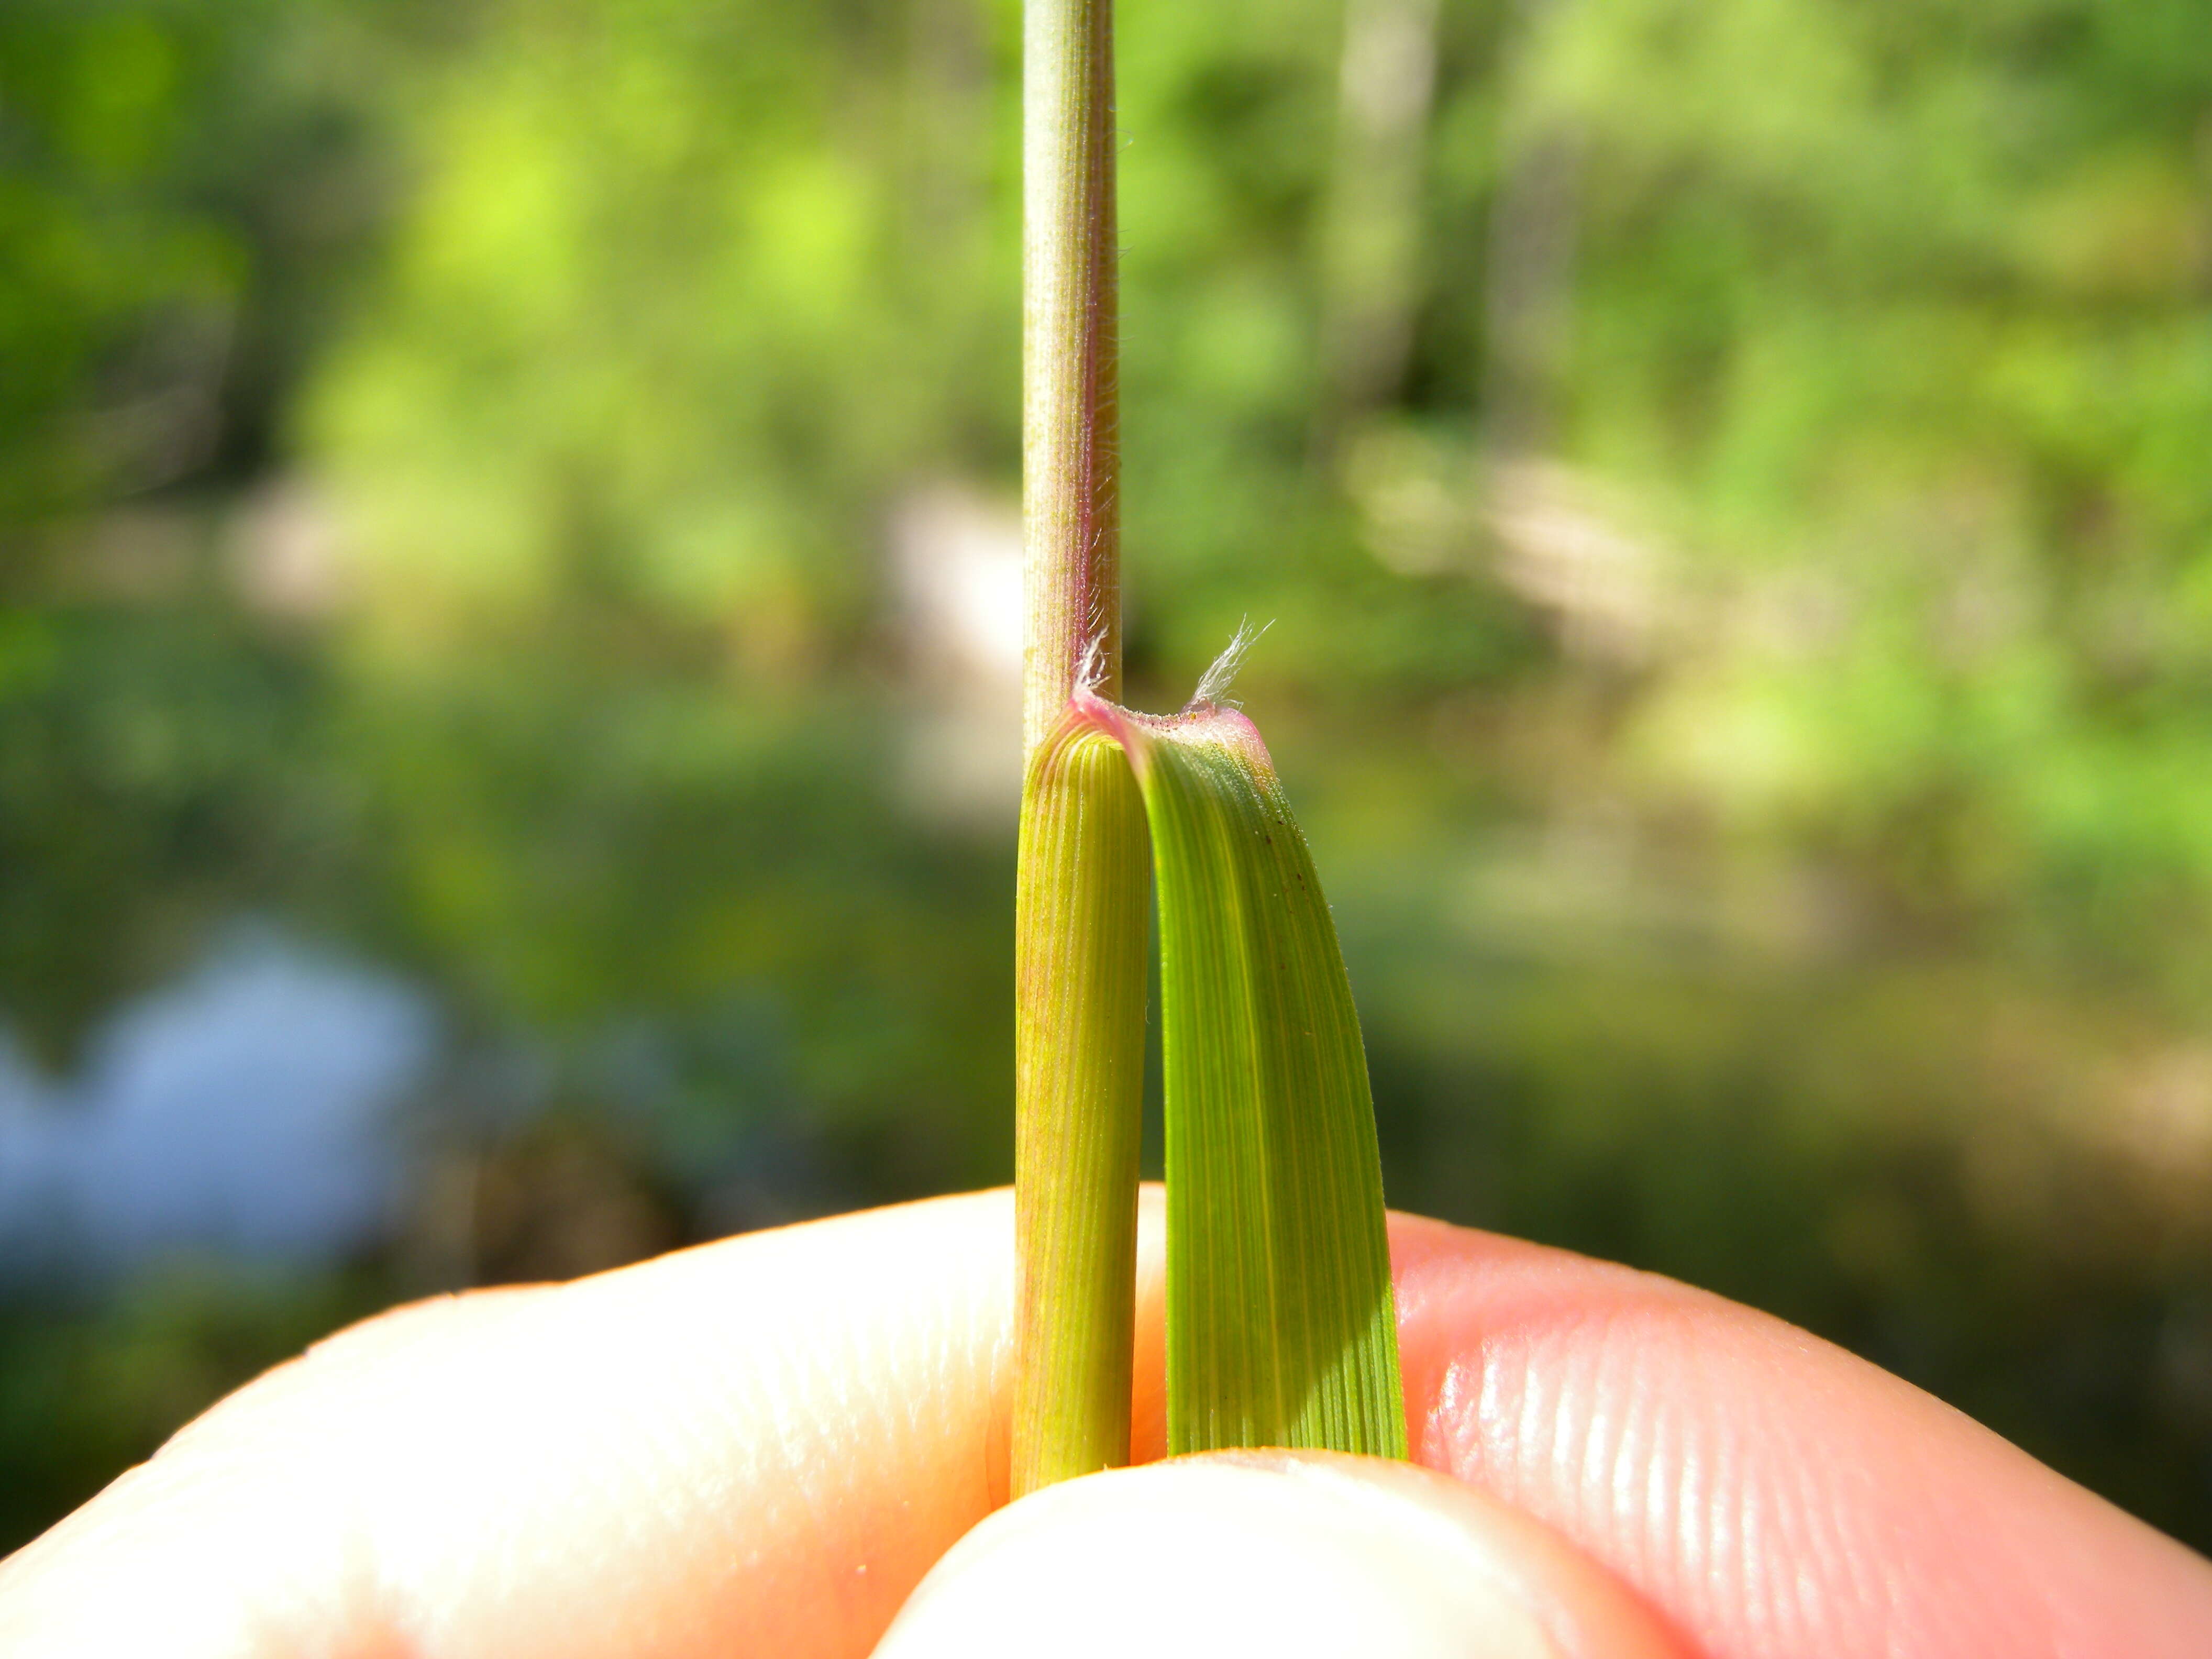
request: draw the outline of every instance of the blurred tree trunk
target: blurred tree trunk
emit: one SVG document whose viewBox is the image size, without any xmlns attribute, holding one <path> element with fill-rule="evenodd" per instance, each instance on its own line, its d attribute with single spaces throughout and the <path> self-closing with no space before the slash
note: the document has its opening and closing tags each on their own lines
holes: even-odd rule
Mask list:
<svg viewBox="0 0 2212 1659">
<path fill-rule="evenodd" d="M 1571 344 L 1577 234 L 1581 197 L 1583 146 L 1577 133 L 1558 119 L 1528 109 L 1527 65 L 1555 0 L 1523 0 L 1507 43 L 1501 75 L 1500 167 L 1489 224 L 1484 303 L 1485 339 L 1480 410 L 1483 450 L 1494 465 L 1540 454 L 1556 445 L 1559 391 Z"/>
<path fill-rule="evenodd" d="M 1325 386 L 1316 438 L 1324 452 L 1363 416 L 1393 401 L 1403 389 L 1421 295 L 1422 220 L 1427 176 L 1427 146 L 1436 78 L 1437 0 L 1346 0 L 1337 134 L 1323 249 L 1322 350 Z"/>
</svg>

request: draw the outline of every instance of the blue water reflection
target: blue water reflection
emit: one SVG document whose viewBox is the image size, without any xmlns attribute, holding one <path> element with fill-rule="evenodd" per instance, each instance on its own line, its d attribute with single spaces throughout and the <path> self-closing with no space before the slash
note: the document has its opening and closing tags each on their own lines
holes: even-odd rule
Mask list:
<svg viewBox="0 0 2212 1659">
<path fill-rule="evenodd" d="M 19 1271 L 126 1268 L 172 1251 L 205 1250 L 303 1265 L 328 1261 L 371 1243 L 389 1226 L 405 1186 L 406 1158 L 396 1115 L 428 1076 L 440 1039 L 431 1002 L 401 979 L 305 944 L 270 927 L 236 929 L 181 978 L 124 1006 L 95 1033 L 73 1076 L 45 1077 L 11 1042 L 0 1041 L 0 1256 Z"/>
</svg>

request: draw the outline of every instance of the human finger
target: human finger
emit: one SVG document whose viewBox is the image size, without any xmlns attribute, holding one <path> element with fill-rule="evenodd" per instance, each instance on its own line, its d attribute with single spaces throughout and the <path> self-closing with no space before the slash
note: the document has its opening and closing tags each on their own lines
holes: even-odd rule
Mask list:
<svg viewBox="0 0 2212 1659">
<path fill-rule="evenodd" d="M 1002 1509 L 962 1540 L 925 1579 L 877 1650 L 878 1659 L 1010 1659 L 1044 1651 L 1069 1659 L 1211 1659 L 1227 1653 L 1265 1654 L 1270 1659 L 1335 1659 L 1350 1653 L 1401 1659 L 1686 1659 L 1686 1650 L 1633 1595 L 1540 1523 L 1460 1482 L 1410 1464 L 1322 1453 L 1267 1452 L 1188 1457 L 1061 1483 Z"/>
<path fill-rule="evenodd" d="M 148 1651 L 176 1659 L 266 1655 L 580 1656 L 864 1654 L 928 1565 L 1002 1497 L 1012 1218 L 1007 1194 L 994 1194 L 915 1205 L 742 1237 L 560 1287 L 481 1293 L 404 1309 L 341 1334 L 230 1398 L 61 1526 L 0 1567 L 0 1650 L 13 1659 Z"/>
<path fill-rule="evenodd" d="M 373 1322 L 244 1391 L 0 1572 L 0 1650 L 30 1655 L 155 1648 L 169 1655 L 313 1652 L 526 1655 L 864 1652 L 924 1570 L 1000 1497 L 1012 1222 L 1004 1194 L 983 1194 L 750 1237 L 562 1288 L 447 1300 Z M 1778 1322 L 1660 1279 L 1492 1237 L 1397 1217 L 1393 1235 L 1416 1455 L 1546 1519 L 1713 1654 L 2183 1653 L 2212 1620 L 2212 1569 L 1902 1383 Z M 1160 1443 L 1158 1212 L 1148 1197 L 1139 1285 L 1139 1448 Z"/>
<path fill-rule="evenodd" d="M 1984 1659 L 1991 1654 L 2198 1659 L 2212 1650 L 2212 1565 L 2055 1473 L 1930 1395 L 1784 1322 L 1671 1281 L 1487 1234 L 1402 1216 L 1393 1225 L 1393 1253 L 1414 1456 L 1548 1522 L 1634 1588 L 1715 1659 L 1815 1653 L 1831 1659 Z"/>
</svg>

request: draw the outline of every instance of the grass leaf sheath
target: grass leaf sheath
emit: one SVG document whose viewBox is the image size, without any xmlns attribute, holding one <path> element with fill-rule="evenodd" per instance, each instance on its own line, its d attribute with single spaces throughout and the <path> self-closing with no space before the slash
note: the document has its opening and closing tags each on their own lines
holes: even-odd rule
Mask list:
<svg viewBox="0 0 2212 1659">
<path fill-rule="evenodd" d="M 1307 848 L 1256 729 L 1240 712 L 1202 703 L 1171 718 L 1137 715 L 1079 692 L 1061 730 L 1109 735 L 1126 750 L 1144 796 L 1159 898 L 1168 1201 L 1168 1429 L 1172 1452 L 1254 1445 L 1308 1447 L 1403 1457 L 1406 1437 L 1377 1145 L 1360 1030 L 1334 927 Z"/>
<path fill-rule="evenodd" d="M 1018 891 L 1017 1121 L 1018 1339 L 1011 1469 L 1013 1494 L 1128 1461 L 1135 1235 L 1150 894 L 1148 829 L 1136 783 L 1120 747 L 1107 737 L 1064 723 L 1034 753 L 1024 791 Z"/>
</svg>

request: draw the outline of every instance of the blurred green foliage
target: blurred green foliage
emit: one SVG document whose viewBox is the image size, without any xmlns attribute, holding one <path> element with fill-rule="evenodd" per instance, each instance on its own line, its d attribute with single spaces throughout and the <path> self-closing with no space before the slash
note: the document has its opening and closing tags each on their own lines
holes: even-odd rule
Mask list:
<svg viewBox="0 0 2212 1659">
<path fill-rule="evenodd" d="M 1668 1270 L 1782 1312 L 1893 1366 L 2202 1547 L 2212 1534 L 2212 37 L 2184 0 L 1220 1 L 1121 18 L 1127 532 L 1137 701 L 1172 705 L 1242 616 L 1277 619 L 1243 687 L 1311 834 L 1362 999 L 1394 1200 Z M 283 1283 L 215 1266 L 108 1291 L 44 1288 L 0 1318 L 0 1544 L 30 1534 L 221 1389 L 379 1300 L 462 1280 L 577 1271 L 728 1226 L 1004 1177 L 1009 1044 L 1012 808 L 927 809 L 912 787 L 918 720 L 957 702 L 886 550 L 929 489 L 1010 499 L 1018 468 L 1016 9 L 1011 0 L 16 0 L 0 26 L 0 1005 L 46 1064 L 68 1066 L 100 1016 L 184 967 L 228 918 L 268 915 L 414 975 L 448 1012 L 453 1055 L 422 1100 L 422 1200 L 372 1261 Z"/>
</svg>

